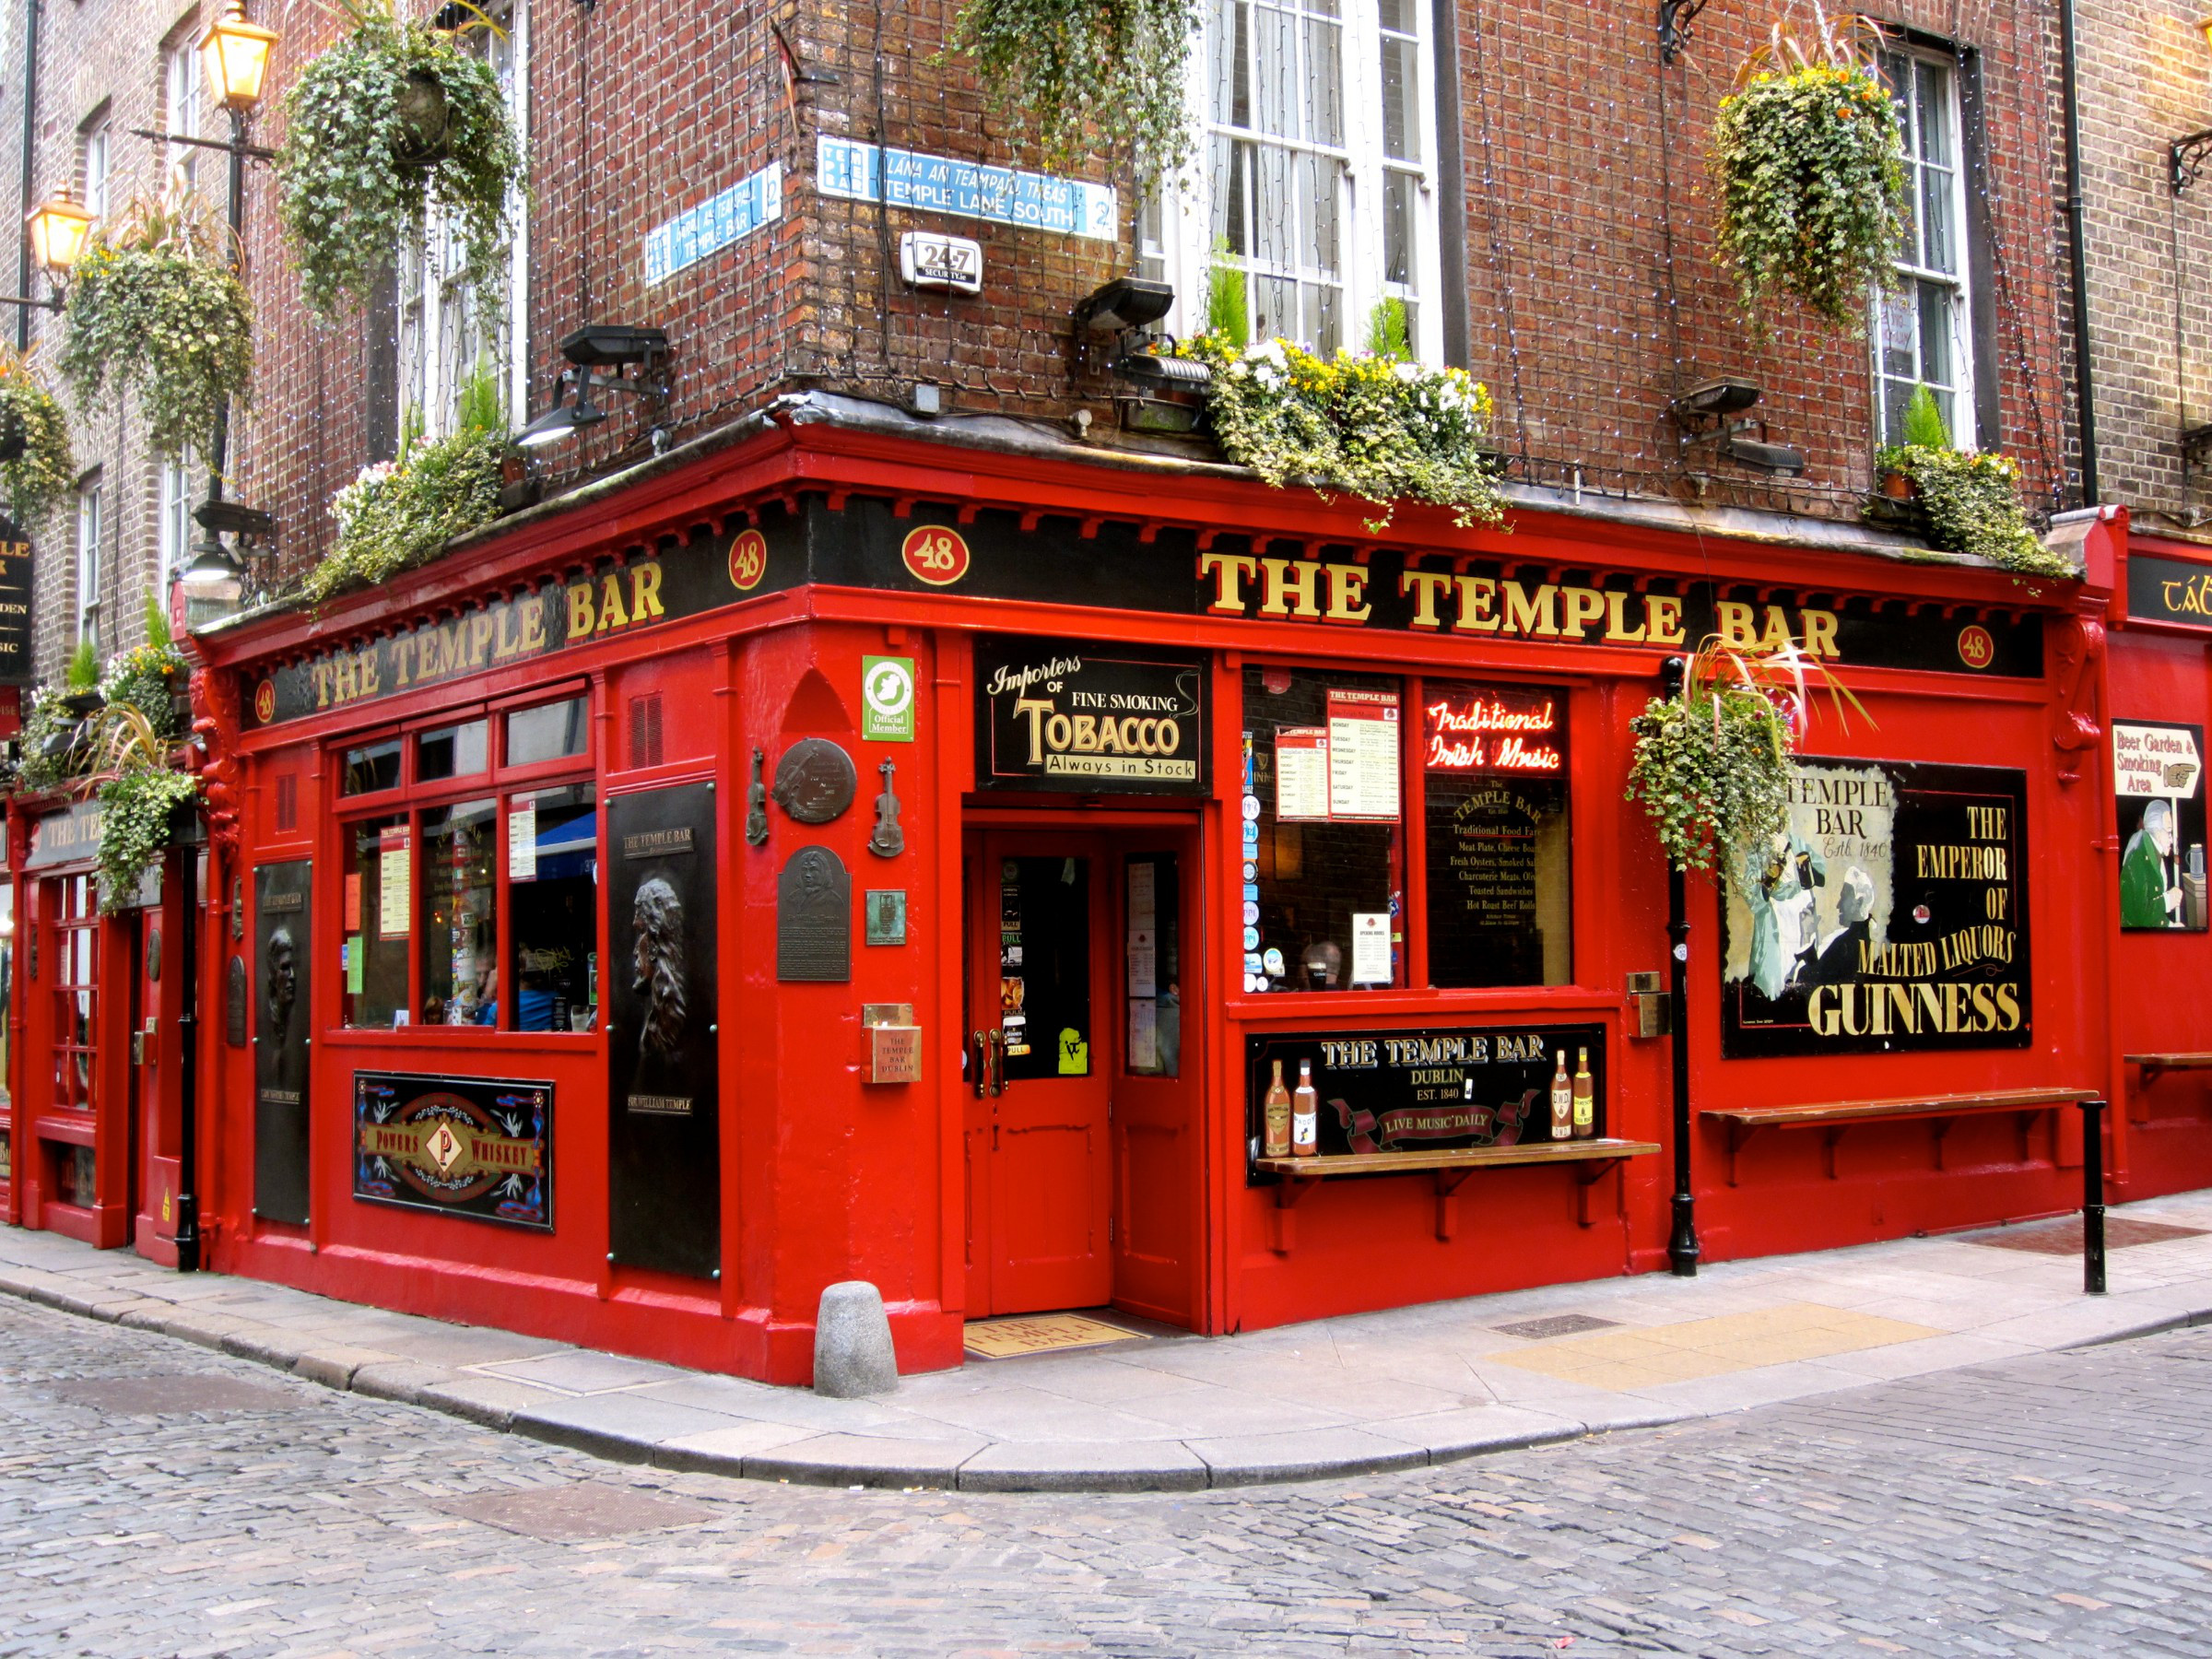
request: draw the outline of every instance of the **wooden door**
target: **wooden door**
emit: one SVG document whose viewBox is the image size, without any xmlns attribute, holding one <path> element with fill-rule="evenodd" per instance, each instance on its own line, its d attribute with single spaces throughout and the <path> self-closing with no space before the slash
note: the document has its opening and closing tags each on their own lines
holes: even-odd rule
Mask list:
<svg viewBox="0 0 2212 1659">
<path fill-rule="evenodd" d="M 1178 1325 L 1194 1323 L 1197 1264 L 1199 1127 L 1203 1077 L 1201 972 L 1207 957 L 1203 944 L 1197 836 L 1194 830 L 1128 833 L 1117 854 L 1118 1051 L 1113 1105 L 1114 1197 L 1114 1305 Z"/>
<path fill-rule="evenodd" d="M 969 1059 L 968 1176 L 968 1312 L 976 1316 L 1104 1305 L 1112 1297 L 1110 1098 L 1115 1074 L 1111 966 L 1111 847 L 1096 835 L 1041 831 L 978 833 L 967 841 Z"/>
</svg>

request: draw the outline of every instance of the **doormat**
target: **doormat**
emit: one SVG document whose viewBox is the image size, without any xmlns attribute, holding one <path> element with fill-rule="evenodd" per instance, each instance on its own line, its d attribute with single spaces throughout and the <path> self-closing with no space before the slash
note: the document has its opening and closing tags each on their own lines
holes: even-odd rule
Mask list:
<svg viewBox="0 0 2212 1659">
<path fill-rule="evenodd" d="M 987 1359 L 1002 1359 L 1034 1353 L 1088 1347 L 1124 1341 L 1147 1339 L 1139 1333 L 1072 1312 L 990 1319 L 968 1323 L 963 1344 L 970 1354 Z"/>
<path fill-rule="evenodd" d="M 2079 1216 L 2045 1225 L 2006 1229 L 1968 1236 L 1963 1241 L 1984 1246 L 2054 1255 L 2079 1255 L 2084 1248 L 2083 1224 Z M 2107 1217 L 2104 1240 L 2109 1250 L 2204 1235 L 2206 1230 L 2125 1218 Z"/>
</svg>

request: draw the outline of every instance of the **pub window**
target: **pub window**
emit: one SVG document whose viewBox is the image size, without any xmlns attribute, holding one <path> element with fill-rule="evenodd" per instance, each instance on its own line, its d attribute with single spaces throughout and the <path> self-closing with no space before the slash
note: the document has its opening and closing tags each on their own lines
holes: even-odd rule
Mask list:
<svg viewBox="0 0 2212 1659">
<path fill-rule="evenodd" d="M 411 852 L 409 820 L 404 814 L 355 821 L 345 826 L 342 835 L 343 1022 L 347 1026 L 385 1028 L 403 1023 L 409 1009 L 409 937 L 411 931 Z"/>
<path fill-rule="evenodd" d="M 1430 982 L 1439 988 L 1566 984 L 1571 979 L 1570 834 L 1566 691 L 1559 688 L 1430 681 L 1423 683 L 1421 775 L 1424 796 L 1427 949 Z"/>
<path fill-rule="evenodd" d="M 584 754 L 587 744 L 588 699 L 580 697 L 511 712 L 506 717 L 505 760 L 509 766 L 531 765 Z"/>
<path fill-rule="evenodd" d="M 479 799 L 428 809 L 420 815 L 422 858 L 420 892 L 422 1005 L 418 1021 L 429 1026 L 497 1025 L 499 1001 L 491 837 L 498 817 L 498 802 Z"/>
<path fill-rule="evenodd" d="M 596 912 L 597 817 L 594 786 L 586 783 L 515 794 L 509 799 L 507 846 L 511 949 L 508 981 L 514 988 L 513 1028 L 524 1030 L 593 1030 L 597 1002 Z"/>
<path fill-rule="evenodd" d="M 1247 992 L 1385 988 L 1404 984 L 1403 873 L 1405 854 L 1401 742 L 1404 687 L 1395 677 L 1255 665 L 1244 669 L 1242 738 L 1246 775 L 1242 845 L 1244 982 Z"/>
<path fill-rule="evenodd" d="M 473 775 L 485 771 L 488 763 L 488 730 L 487 721 L 478 719 L 421 733 L 418 737 L 417 779 L 425 782 Z"/>
<path fill-rule="evenodd" d="M 341 786 L 341 794 L 351 795 L 376 793 L 397 786 L 400 781 L 401 744 L 397 739 L 391 739 L 346 750 Z"/>
</svg>

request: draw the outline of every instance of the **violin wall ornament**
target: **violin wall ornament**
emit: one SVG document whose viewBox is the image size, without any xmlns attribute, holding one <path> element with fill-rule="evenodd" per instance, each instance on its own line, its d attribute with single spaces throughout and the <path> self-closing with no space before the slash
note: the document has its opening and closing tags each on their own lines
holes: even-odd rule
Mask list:
<svg viewBox="0 0 2212 1659">
<path fill-rule="evenodd" d="M 758 847 L 765 845 L 769 838 L 768 793 L 764 780 L 765 751 L 757 746 L 751 752 L 751 778 L 747 794 L 748 806 L 745 824 L 744 836 L 748 845 Z"/>
<path fill-rule="evenodd" d="M 886 858 L 895 857 L 904 850 L 903 830 L 900 822 L 900 804 L 896 794 L 894 782 L 895 764 L 888 759 L 882 761 L 878 769 L 884 780 L 884 788 L 876 800 L 876 824 L 868 843 L 869 852 Z"/>
</svg>

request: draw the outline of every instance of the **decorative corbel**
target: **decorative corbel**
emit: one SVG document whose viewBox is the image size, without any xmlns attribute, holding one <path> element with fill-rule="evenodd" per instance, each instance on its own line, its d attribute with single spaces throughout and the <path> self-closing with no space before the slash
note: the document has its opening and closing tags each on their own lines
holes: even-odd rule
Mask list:
<svg viewBox="0 0 2212 1659">
<path fill-rule="evenodd" d="M 2082 756 L 2100 745 L 2104 732 L 2097 715 L 2097 687 L 2105 649 L 2105 626 L 2096 618 L 2071 615 L 2056 622 L 2053 647 L 2058 665 L 2057 694 L 2052 704 L 2051 738 L 2061 758 L 2057 773 L 2061 783 L 2071 785 L 2079 780 Z"/>
</svg>

